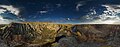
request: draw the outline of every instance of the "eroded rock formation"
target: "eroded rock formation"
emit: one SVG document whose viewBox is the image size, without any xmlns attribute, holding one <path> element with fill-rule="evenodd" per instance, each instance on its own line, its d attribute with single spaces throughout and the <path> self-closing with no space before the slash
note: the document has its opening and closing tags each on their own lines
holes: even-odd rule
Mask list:
<svg viewBox="0 0 120 47">
<path fill-rule="evenodd" d="M 5 45 L 2 47 L 116 47 L 120 46 L 120 25 L 114 25 L 98 24 L 94 24 L 90 25 L 90 24 L 83 25 L 79 25 L 65 24 L 59 24 L 47 23 L 31 22 L 27 22 L 23 23 L 12 23 L 8 25 L 1 25 L 0 28 L 0 45 Z"/>
</svg>

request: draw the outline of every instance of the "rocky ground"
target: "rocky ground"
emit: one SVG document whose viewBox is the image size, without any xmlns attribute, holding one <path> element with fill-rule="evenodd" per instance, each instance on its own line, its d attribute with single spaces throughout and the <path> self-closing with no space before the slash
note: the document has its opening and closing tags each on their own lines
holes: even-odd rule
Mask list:
<svg viewBox="0 0 120 47">
<path fill-rule="evenodd" d="M 6 25 L 0 25 L 0 47 L 119 47 L 120 45 L 120 25 L 115 25 L 99 24 L 90 24 L 80 25 L 64 24 L 58 24 L 48 23 L 32 22 L 27 22 L 23 23 L 13 23 Z"/>
</svg>

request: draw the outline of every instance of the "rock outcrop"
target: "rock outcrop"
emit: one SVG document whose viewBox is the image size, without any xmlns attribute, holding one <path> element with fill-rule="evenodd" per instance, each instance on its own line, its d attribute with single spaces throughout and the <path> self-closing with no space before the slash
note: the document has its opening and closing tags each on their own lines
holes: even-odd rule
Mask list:
<svg viewBox="0 0 120 47">
<path fill-rule="evenodd" d="M 2 47 L 119 47 L 120 45 L 120 25 L 115 25 L 99 24 L 92 24 L 80 25 L 64 24 L 60 24 L 48 23 L 32 22 L 27 22 L 23 23 L 13 23 L 6 25 L 0 25 L 0 45 L 2 45 Z"/>
<path fill-rule="evenodd" d="M 70 25 L 63 25 L 59 24 L 45 23 L 36 23 L 38 22 L 34 23 L 29 23 L 25 22 L 27 23 L 12 23 L 1 28 L 0 31 L 0 35 L 1 39 L 5 40 L 7 43 L 11 43 L 7 45 L 14 46 L 24 45 L 22 44 L 29 46 L 29 47 L 36 46 L 41 46 L 42 47 L 47 45 L 48 46 L 52 46 L 52 44 L 56 42 L 57 41 L 59 41 L 56 39 L 59 39 L 63 37 L 66 37 L 67 29 L 68 29 L 72 26 Z"/>
</svg>

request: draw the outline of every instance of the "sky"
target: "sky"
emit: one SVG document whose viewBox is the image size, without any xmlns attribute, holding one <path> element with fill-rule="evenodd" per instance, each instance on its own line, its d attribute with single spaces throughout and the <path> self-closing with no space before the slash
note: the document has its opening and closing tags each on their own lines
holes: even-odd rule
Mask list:
<svg viewBox="0 0 120 47">
<path fill-rule="evenodd" d="M 0 24 L 7 24 L 13 22 L 46 22 L 61 23 L 78 24 L 120 24 L 120 15 L 119 17 L 120 13 L 120 0 L 0 0 Z"/>
</svg>

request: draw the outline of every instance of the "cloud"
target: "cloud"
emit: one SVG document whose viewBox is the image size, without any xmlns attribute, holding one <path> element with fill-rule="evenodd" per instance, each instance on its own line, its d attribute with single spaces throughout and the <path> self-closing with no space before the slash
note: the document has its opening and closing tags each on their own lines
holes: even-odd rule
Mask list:
<svg viewBox="0 0 120 47">
<path fill-rule="evenodd" d="M 76 10 L 79 11 L 79 7 L 83 5 L 84 4 L 77 4 L 76 6 Z"/>
<path fill-rule="evenodd" d="M 3 13 L 7 10 L 2 9 L 0 9 L 0 13 Z"/>
<path fill-rule="evenodd" d="M 76 3 L 76 11 L 79 11 L 79 8 L 84 5 L 85 5 L 87 1 L 80 1 Z"/>
<path fill-rule="evenodd" d="M 106 8 L 106 11 L 105 9 L 101 15 L 95 15 L 93 14 L 97 14 L 95 10 L 96 9 L 90 9 L 93 11 L 91 12 L 85 16 L 83 17 L 86 19 L 85 22 L 79 23 L 82 24 L 120 24 L 119 20 L 120 22 L 120 16 L 117 14 L 120 14 L 120 5 L 101 5 L 101 6 Z"/>
<path fill-rule="evenodd" d="M 12 22 L 20 22 L 25 20 L 21 18 L 19 18 L 20 9 L 19 11 L 19 9 L 14 7 L 11 5 L 0 5 L 0 24 L 8 24 Z"/>
<path fill-rule="evenodd" d="M 44 14 L 48 12 L 49 11 L 39 11 L 40 14 Z"/>
<path fill-rule="evenodd" d="M 107 8 L 107 10 L 112 11 L 116 13 L 120 13 L 120 5 L 101 5 Z"/>
<path fill-rule="evenodd" d="M 22 21 L 18 21 L 17 19 L 5 19 L 4 17 L 0 16 L 0 24 L 8 24 L 12 22 L 20 22 Z"/>
<path fill-rule="evenodd" d="M 5 9 L 16 15 L 18 16 L 20 12 L 20 10 L 19 9 L 14 7 L 11 5 L 0 5 L 0 7 L 5 8 L 4 10 L 2 10 L 4 9 L 0 10 L 0 14 L 2 11 L 2 13 L 6 10 Z"/>
<path fill-rule="evenodd" d="M 12 20 L 4 19 L 1 15 L 0 18 L 0 24 L 8 24 L 14 21 L 15 22 L 14 20 Z M 16 21 L 16 22 L 17 22 L 18 21 Z"/>
<path fill-rule="evenodd" d="M 58 8 L 62 6 L 61 4 L 56 4 Z"/>
</svg>

